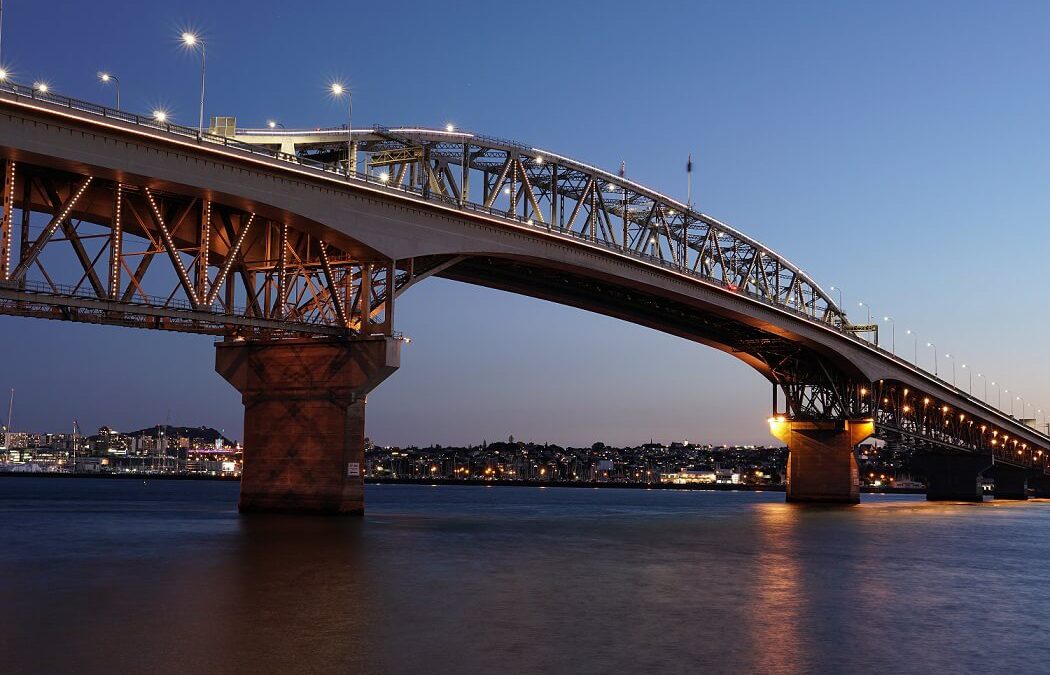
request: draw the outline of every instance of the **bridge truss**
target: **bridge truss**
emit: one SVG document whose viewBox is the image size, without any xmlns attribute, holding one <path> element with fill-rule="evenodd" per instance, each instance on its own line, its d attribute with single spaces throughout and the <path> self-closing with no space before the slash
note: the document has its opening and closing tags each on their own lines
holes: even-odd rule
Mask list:
<svg viewBox="0 0 1050 675">
<path fill-rule="evenodd" d="M 392 304 L 386 289 L 397 283 L 393 262 L 354 254 L 339 244 L 264 216 L 192 196 L 161 191 L 144 184 L 130 184 L 6 160 L 3 164 L 3 216 L 0 222 L 0 313 L 256 339 L 316 335 L 349 336 L 393 333 Z"/>
<path fill-rule="evenodd" d="M 784 392 L 785 414 L 792 419 L 834 420 L 874 417 L 880 434 L 912 445 L 964 452 L 989 451 L 1010 462 L 1046 464 L 1049 449 L 1021 440 L 1004 425 L 969 419 L 932 395 L 912 393 L 892 382 L 871 383 L 846 374 L 830 359 L 778 335 L 635 290 L 518 261 L 474 256 L 430 256 L 401 260 L 387 260 L 331 228 L 312 226 L 153 184 L 149 180 L 125 182 L 4 159 L 0 227 L 0 313 L 210 334 L 243 339 L 276 339 L 285 337 L 394 335 L 394 301 L 407 287 L 434 274 L 586 306 L 585 298 L 598 298 L 604 307 L 623 305 L 614 315 L 652 317 L 650 325 L 674 325 L 678 335 L 701 335 L 746 356 Z M 636 260 L 850 334 L 855 330 L 844 313 L 806 273 L 769 248 L 690 206 L 616 175 L 539 148 L 457 131 L 387 127 L 302 131 L 214 129 L 207 133 L 3 82 L 0 91 L 266 157 L 428 201 L 502 219 Z M 571 297 L 536 291 L 544 287 L 573 289 Z"/>
</svg>

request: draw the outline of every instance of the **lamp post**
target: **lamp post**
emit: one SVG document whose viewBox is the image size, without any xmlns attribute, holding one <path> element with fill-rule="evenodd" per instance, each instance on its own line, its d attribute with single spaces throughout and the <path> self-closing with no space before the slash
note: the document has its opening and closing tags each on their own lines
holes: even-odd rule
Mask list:
<svg viewBox="0 0 1050 675">
<path fill-rule="evenodd" d="M 913 364 L 917 366 L 917 350 L 918 342 L 917 335 L 914 330 L 908 329 L 905 333 L 913 336 L 914 348 Z"/>
<path fill-rule="evenodd" d="M 831 286 L 829 290 L 836 291 L 838 298 L 838 305 L 841 310 L 843 308 L 842 293 L 841 289 L 835 286 Z"/>
<path fill-rule="evenodd" d="M 285 130 L 285 125 L 279 122 L 270 119 L 267 123 L 268 128 L 273 129 L 280 128 Z"/>
<path fill-rule="evenodd" d="M 977 373 L 977 377 L 984 380 L 984 393 L 983 400 L 987 403 L 988 394 L 987 391 L 988 382 L 986 378 L 981 373 Z"/>
<path fill-rule="evenodd" d="M 950 353 L 946 353 L 945 358 L 951 361 L 952 367 L 952 383 L 953 387 L 956 387 L 956 373 L 955 360 Z"/>
<path fill-rule="evenodd" d="M 892 353 L 896 356 L 895 343 L 895 322 L 893 318 L 889 316 L 884 316 L 884 321 L 891 323 L 891 349 Z"/>
<path fill-rule="evenodd" d="M 201 57 L 201 78 L 198 135 L 202 134 L 203 130 L 204 107 L 206 64 L 206 49 L 204 41 L 197 35 L 191 32 L 182 32 L 181 39 L 183 45 L 190 49 L 195 50 L 199 45 Z"/>
<path fill-rule="evenodd" d="M 961 364 L 961 368 L 967 371 L 969 379 L 968 393 L 972 396 L 973 376 L 973 372 L 971 368 L 968 367 L 966 363 Z"/>
<path fill-rule="evenodd" d="M 116 96 L 116 109 L 120 110 L 120 83 L 118 78 L 113 74 L 105 72 L 98 72 L 98 78 L 103 84 L 114 83 Z"/>
<path fill-rule="evenodd" d="M 348 106 L 347 141 L 347 152 L 346 175 L 350 176 L 353 149 L 352 146 L 352 135 L 351 131 L 352 121 L 352 95 L 348 88 L 337 82 L 331 84 L 330 89 L 331 95 L 336 98 L 340 98 L 345 94 L 347 98 Z"/>
<path fill-rule="evenodd" d="M 927 342 L 927 347 L 933 349 L 935 365 L 935 377 L 939 377 L 938 367 L 937 350 L 936 345 L 931 342 Z"/>
<path fill-rule="evenodd" d="M 990 383 L 997 388 L 997 397 L 998 403 L 997 407 L 1000 411 L 1002 410 L 1001 401 L 1001 385 L 994 381 Z"/>
</svg>

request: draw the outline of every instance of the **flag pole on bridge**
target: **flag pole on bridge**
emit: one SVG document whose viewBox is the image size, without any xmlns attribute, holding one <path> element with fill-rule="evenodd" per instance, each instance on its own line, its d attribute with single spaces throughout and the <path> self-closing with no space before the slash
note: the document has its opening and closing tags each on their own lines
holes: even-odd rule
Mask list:
<svg viewBox="0 0 1050 675">
<path fill-rule="evenodd" d="M 691 197 L 692 185 L 692 159 L 691 152 L 688 156 L 687 165 L 687 206 L 692 210 L 692 201 Z"/>
</svg>

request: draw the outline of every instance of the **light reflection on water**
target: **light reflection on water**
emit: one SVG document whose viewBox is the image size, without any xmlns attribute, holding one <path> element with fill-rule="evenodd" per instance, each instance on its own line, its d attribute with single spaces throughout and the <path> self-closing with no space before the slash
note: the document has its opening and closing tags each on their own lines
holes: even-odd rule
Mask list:
<svg viewBox="0 0 1050 675">
<path fill-rule="evenodd" d="M 391 486 L 369 486 L 365 519 L 241 517 L 235 512 L 236 483 L 46 479 L 0 479 L 0 649 L 4 672 L 596 672 L 950 672 L 1028 670 L 1050 657 L 1043 635 L 1050 596 L 1050 503 L 928 504 L 919 498 L 867 495 L 859 508 L 808 508 L 784 504 L 780 493 Z"/>
</svg>

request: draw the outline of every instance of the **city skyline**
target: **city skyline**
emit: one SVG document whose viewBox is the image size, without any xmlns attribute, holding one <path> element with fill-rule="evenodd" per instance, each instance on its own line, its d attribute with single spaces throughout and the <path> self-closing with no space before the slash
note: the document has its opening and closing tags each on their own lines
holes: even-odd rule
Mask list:
<svg viewBox="0 0 1050 675">
<path fill-rule="evenodd" d="M 943 376 L 946 352 L 1042 409 L 1047 369 L 1030 342 L 1005 350 L 1001 329 L 1023 317 L 1022 335 L 1039 335 L 1048 321 L 1029 310 L 1041 300 L 1039 251 L 1046 249 L 1046 124 L 1034 113 L 1048 102 L 1046 87 L 1026 86 L 1038 70 L 1036 23 L 1019 5 L 990 17 L 966 10 L 943 18 L 933 9 L 770 8 L 761 14 L 707 7 L 664 11 L 670 53 L 604 50 L 593 35 L 574 35 L 566 25 L 535 33 L 538 72 L 551 70 L 546 48 L 575 42 L 603 83 L 626 78 L 656 92 L 675 84 L 657 63 L 690 55 L 679 43 L 691 23 L 720 26 L 744 44 L 725 44 L 712 29 L 710 51 L 727 55 L 724 61 L 698 62 L 696 81 L 676 100 L 656 106 L 604 94 L 601 120 L 594 120 L 595 100 L 582 95 L 567 77 L 543 90 L 542 99 L 558 104 L 559 123 L 552 125 L 543 107 L 510 95 L 499 66 L 485 65 L 465 79 L 399 77 L 396 71 L 413 72 L 411 58 L 398 54 L 388 61 L 362 58 L 375 38 L 360 34 L 358 50 L 310 46 L 275 55 L 228 28 L 233 10 L 209 14 L 203 4 L 186 4 L 178 10 L 209 23 L 155 12 L 129 32 L 124 18 L 103 26 L 102 16 L 120 16 L 120 2 L 71 9 L 48 32 L 72 39 L 85 24 L 107 37 L 70 53 L 47 50 L 40 6 L 12 2 L 4 16 L 3 62 L 19 81 L 47 80 L 56 91 L 104 102 L 114 93 L 95 79 L 95 72 L 109 69 L 121 76 L 123 107 L 143 111 L 166 106 L 178 123 L 196 124 L 197 63 L 177 46 L 178 27 L 196 23 L 210 46 L 208 116 L 230 114 L 255 127 L 273 118 L 290 127 L 340 124 L 345 111 L 324 94 L 328 80 L 344 77 L 355 93 L 355 118 L 365 125 L 385 121 L 453 124 L 483 133 L 520 138 L 613 169 L 625 160 L 628 175 L 684 199 L 686 155 L 694 155 L 694 200 L 705 211 L 776 247 L 825 286 L 843 289 L 843 303 L 855 320 L 864 320 L 869 303 L 876 320 L 892 315 L 882 343 L 931 367 L 934 355 L 925 342 L 939 344 Z M 403 352 L 403 369 L 370 396 L 368 434 L 377 442 L 394 445 L 504 437 L 643 442 L 658 427 L 672 437 L 768 444 L 769 385 L 747 367 L 714 350 L 619 321 L 513 295 L 431 279 L 401 299 L 397 327 L 414 340 Z M 58 428 L 86 404 L 85 428 L 103 424 L 105 406 L 125 410 L 113 426 L 148 417 L 240 430 L 240 397 L 213 374 L 211 339 L 5 318 L 8 352 L 24 355 L 5 370 L 0 387 L 19 389 L 14 420 Z M 979 27 L 987 43 L 1011 48 L 968 61 L 968 46 L 955 38 Z M 992 230 L 972 227 L 973 214 L 995 226 L 1012 265 L 990 260 L 986 247 Z M 828 28 L 845 18 L 857 22 L 842 63 L 829 58 L 848 44 Z M 299 19 L 263 2 L 264 27 Z M 464 35 L 480 23 L 479 11 L 463 11 Z M 432 67 L 450 66 L 465 53 L 451 50 Z M 624 17 L 603 16 L 607 30 L 624 29 Z M 959 83 L 953 74 L 968 65 L 975 78 Z M 908 41 L 921 30 L 932 34 L 922 46 Z M 893 54 L 880 50 L 884 39 L 900 42 Z M 423 23 L 432 9 L 422 8 L 411 20 Z M 1009 133 L 1001 127 L 1004 106 L 1011 122 Z M 353 18 L 365 22 L 371 10 L 363 7 Z M 308 63 L 321 64 L 308 76 L 300 71 Z M 149 71 L 159 68 L 167 74 L 162 83 Z M 773 60 L 787 52 L 795 63 Z"/>
</svg>

